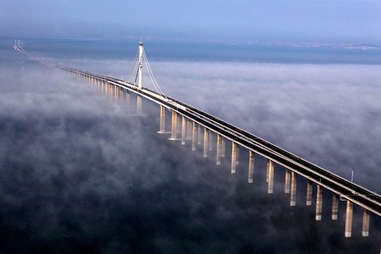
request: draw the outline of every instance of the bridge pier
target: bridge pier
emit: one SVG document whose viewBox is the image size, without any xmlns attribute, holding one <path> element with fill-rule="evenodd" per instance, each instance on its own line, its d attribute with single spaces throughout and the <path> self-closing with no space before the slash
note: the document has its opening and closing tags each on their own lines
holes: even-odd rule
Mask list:
<svg viewBox="0 0 381 254">
<path fill-rule="evenodd" d="M 364 209 L 363 213 L 362 228 L 362 236 L 364 237 L 368 237 L 369 235 L 369 229 L 370 219 L 370 215 L 368 211 L 369 210 Z"/>
<path fill-rule="evenodd" d="M 239 147 L 237 144 L 236 151 L 236 165 L 238 166 L 239 165 L 239 161 L 240 151 Z"/>
<path fill-rule="evenodd" d="M 197 136 L 197 140 L 198 138 L 197 143 L 199 145 L 201 145 L 202 139 L 202 130 L 200 125 L 198 125 L 197 128 L 198 133 Z"/>
<path fill-rule="evenodd" d="M 137 98 L 137 114 L 142 114 L 142 97 L 138 95 Z"/>
<path fill-rule="evenodd" d="M 209 144 L 208 145 L 209 151 L 212 151 L 213 145 L 213 132 L 210 132 L 209 135 Z"/>
<path fill-rule="evenodd" d="M 338 204 L 339 206 L 338 196 L 335 194 L 333 194 L 332 199 L 332 212 L 331 219 L 334 221 L 338 220 Z"/>
<path fill-rule="evenodd" d="M 273 192 L 274 176 L 274 165 L 273 161 L 269 159 L 267 163 L 268 181 L 267 180 L 268 187 L 268 191 L 267 189 L 268 194 L 272 194 Z"/>
<path fill-rule="evenodd" d="M 187 132 L 186 130 L 187 135 L 185 136 L 187 136 L 186 140 L 190 141 L 192 140 L 193 132 L 192 126 L 192 122 L 191 120 L 187 120 Z"/>
<path fill-rule="evenodd" d="M 291 187 L 290 202 L 290 206 L 296 206 L 296 184 L 297 184 L 296 180 L 296 176 L 295 172 L 292 171 L 291 174 Z"/>
<path fill-rule="evenodd" d="M 196 146 L 197 132 L 196 122 L 193 121 L 192 124 L 192 151 L 195 151 L 196 150 Z"/>
<path fill-rule="evenodd" d="M 177 138 L 177 112 L 173 110 L 172 111 L 172 117 L 171 132 L 171 136 L 169 140 L 176 140 Z"/>
<path fill-rule="evenodd" d="M 222 138 L 221 143 L 221 158 L 225 158 L 226 148 L 226 143 L 224 138 Z"/>
<path fill-rule="evenodd" d="M 248 175 L 248 183 L 253 183 L 254 169 L 254 165 L 255 161 L 254 152 L 250 150 L 249 151 L 249 158 Z"/>
<path fill-rule="evenodd" d="M 208 136 L 208 130 L 205 126 L 204 129 L 204 138 L 203 142 L 204 140 L 203 145 L 203 157 L 206 158 L 208 157 L 208 143 L 209 145 Z"/>
<path fill-rule="evenodd" d="M 313 190 L 312 187 L 312 183 L 309 181 L 307 181 L 306 198 L 306 206 L 311 206 L 312 204 L 312 194 Z"/>
<path fill-rule="evenodd" d="M 285 188 L 284 190 L 285 194 L 289 194 L 290 193 L 290 189 L 291 175 L 290 171 L 287 169 L 285 169 Z"/>
<path fill-rule="evenodd" d="M 237 144 L 232 141 L 232 147 L 231 164 L 231 174 L 235 174 L 236 173 L 236 169 L 237 163 L 236 164 L 237 156 Z"/>
<path fill-rule="evenodd" d="M 184 145 L 185 145 L 186 135 L 186 126 L 187 124 L 185 116 L 182 116 L 182 122 L 181 137 L 181 144 Z"/>
<path fill-rule="evenodd" d="M 323 190 L 321 186 L 319 185 L 317 185 L 317 189 L 316 206 L 316 218 L 315 216 L 316 221 L 321 221 L 322 217 L 322 213 L 323 199 Z M 312 186 L 311 184 L 311 188 L 312 190 Z"/>
<path fill-rule="evenodd" d="M 127 105 L 129 105 L 130 101 L 130 94 L 128 90 L 125 90 L 125 94 L 126 100 Z M 163 106 L 164 110 L 164 129 L 165 127 L 165 109 Z"/>
<path fill-rule="evenodd" d="M 218 167 L 221 163 L 221 159 L 220 161 L 221 155 L 221 137 L 218 133 L 217 135 L 217 139 L 216 150 L 217 151 L 216 154 L 216 164 Z"/>
<path fill-rule="evenodd" d="M 160 130 L 157 132 L 161 134 L 164 133 L 165 133 L 165 116 L 166 110 L 164 106 L 162 105 L 160 105 Z"/>
<path fill-rule="evenodd" d="M 352 229 L 353 211 L 353 205 L 351 201 L 347 200 L 346 212 L 345 227 L 345 238 L 350 238 L 352 235 Z"/>
</svg>

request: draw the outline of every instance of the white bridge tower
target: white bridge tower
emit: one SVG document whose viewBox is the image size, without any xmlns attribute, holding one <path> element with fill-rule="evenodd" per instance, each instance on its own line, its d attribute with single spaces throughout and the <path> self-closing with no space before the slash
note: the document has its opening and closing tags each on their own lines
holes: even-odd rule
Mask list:
<svg viewBox="0 0 381 254">
<path fill-rule="evenodd" d="M 139 49 L 138 62 L 139 60 L 138 67 L 138 78 L 137 82 L 138 88 L 140 91 L 142 88 L 142 77 L 143 61 L 143 50 L 144 52 L 143 44 L 141 41 L 139 44 Z"/>
</svg>

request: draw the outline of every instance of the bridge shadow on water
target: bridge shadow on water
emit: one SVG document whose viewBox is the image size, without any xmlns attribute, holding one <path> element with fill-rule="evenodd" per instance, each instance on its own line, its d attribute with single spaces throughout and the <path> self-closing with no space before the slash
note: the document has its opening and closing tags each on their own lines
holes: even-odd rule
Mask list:
<svg viewBox="0 0 381 254">
<path fill-rule="evenodd" d="M 365 239 L 360 236 L 361 223 L 359 219 L 355 219 L 352 239 L 344 239 L 344 203 L 340 202 L 339 222 L 330 221 L 331 195 L 324 193 L 323 219 L 320 223 L 315 221 L 314 203 L 310 208 L 305 206 L 306 181 L 298 178 L 296 207 L 290 207 L 289 195 L 284 194 L 284 169 L 276 166 L 274 194 L 268 195 L 265 181 L 266 161 L 258 156 L 255 160 L 254 183 L 247 184 L 248 152 L 241 149 L 236 175 L 230 172 L 230 146 L 227 142 L 226 156 L 220 166 L 216 166 L 216 147 L 212 147 L 207 159 L 203 158 L 201 145 L 192 152 L 190 141 L 183 145 L 178 141 L 168 141 L 169 135 L 157 133 L 159 126 L 159 106 L 143 100 L 142 112 L 136 112 L 136 96 L 131 95 L 127 104 L 126 93 L 120 93 L 118 99 L 110 96 L 105 103 L 117 105 L 122 110 L 114 114 L 108 114 L 107 109 L 100 106 L 97 110 L 105 110 L 100 114 L 77 115 L 62 113 L 47 116 L 35 115 L 16 117 L 2 113 L 0 128 L 0 143 L 8 142 L 8 147 L 2 147 L 0 190 L 0 252 L 7 253 L 203 253 L 377 253 L 379 247 L 374 228 L 379 228 L 379 221 L 372 221 L 370 238 Z M 77 85 L 86 86 L 86 81 L 76 81 Z M 167 117 L 167 128 L 171 117 Z M 106 97 L 99 93 L 95 96 Z M 362 218 L 356 214 L 354 218 Z"/>
</svg>

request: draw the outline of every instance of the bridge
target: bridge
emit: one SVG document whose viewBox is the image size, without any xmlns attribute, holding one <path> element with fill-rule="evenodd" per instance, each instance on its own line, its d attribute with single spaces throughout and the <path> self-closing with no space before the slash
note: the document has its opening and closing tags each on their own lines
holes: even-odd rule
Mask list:
<svg viewBox="0 0 381 254">
<path fill-rule="evenodd" d="M 305 199 L 305 206 L 312 206 L 313 199 L 315 199 L 315 221 L 321 221 L 323 216 L 323 192 L 330 192 L 332 197 L 330 211 L 330 219 L 334 221 L 338 220 L 340 210 L 338 201 L 346 201 L 346 208 L 344 212 L 345 219 L 344 238 L 352 238 L 352 225 L 354 204 L 362 209 L 362 229 L 361 234 L 364 238 L 369 236 L 370 216 L 381 216 L 381 199 L 380 195 L 354 183 L 269 142 L 190 105 L 164 95 L 153 76 L 153 82 L 157 91 L 142 87 L 142 75 L 145 56 L 143 43 L 140 43 L 136 62 L 137 70 L 134 82 L 128 82 L 120 79 L 54 64 L 54 66 L 64 71 L 69 72 L 79 77 L 86 79 L 103 91 L 116 97 L 123 96 L 136 95 L 137 112 L 142 113 L 142 97 L 159 105 L 160 121 L 158 134 L 170 134 L 169 140 L 175 141 L 179 140 L 183 145 L 189 139 L 194 152 L 201 145 L 204 158 L 212 156 L 210 149 L 213 141 L 213 137 L 216 137 L 216 148 L 215 157 L 217 166 L 221 165 L 221 159 L 228 157 L 227 151 L 231 152 L 229 157 L 230 161 L 231 175 L 236 173 L 240 150 L 249 152 L 247 174 L 248 184 L 252 184 L 254 179 L 255 159 L 259 155 L 267 159 L 266 175 L 267 193 L 271 195 L 274 191 L 274 179 L 276 171 L 285 170 L 284 179 L 284 193 L 288 195 L 290 200 L 290 206 L 296 206 L 297 177 L 301 177 L 307 180 Z M 14 45 L 15 50 L 25 55 L 29 56 L 18 40 Z M 170 126 L 166 127 L 166 117 L 169 112 L 171 116 Z M 147 69 L 151 72 L 148 64 Z"/>
</svg>

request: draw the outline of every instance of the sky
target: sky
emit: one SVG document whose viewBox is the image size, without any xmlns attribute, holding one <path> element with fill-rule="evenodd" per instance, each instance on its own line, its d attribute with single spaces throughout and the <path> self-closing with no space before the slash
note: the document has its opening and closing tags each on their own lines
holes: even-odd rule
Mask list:
<svg viewBox="0 0 381 254">
<path fill-rule="evenodd" d="M 224 1 L 211 0 L 175 1 L 166 0 L 160 1 L 135 1 L 115 0 L 111 1 L 89 0 L 78 1 L 62 0 L 51 1 L 43 0 L 30 1 L 26 0 L 5 0 L 0 2 L 0 28 L 2 36 L 49 37 L 79 38 L 86 39 L 139 37 L 145 38 L 209 41 L 252 42 L 258 41 L 273 42 L 366 43 L 381 43 L 381 36 L 379 32 L 381 27 L 381 2 L 377 0 L 329 0 L 253 1 L 246 0 Z"/>
</svg>

